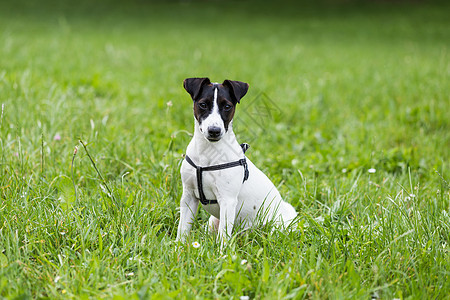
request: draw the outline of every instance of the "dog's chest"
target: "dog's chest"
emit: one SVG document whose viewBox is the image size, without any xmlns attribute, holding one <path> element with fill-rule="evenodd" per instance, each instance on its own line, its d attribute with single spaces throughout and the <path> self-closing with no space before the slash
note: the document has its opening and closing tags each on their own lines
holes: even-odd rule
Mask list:
<svg viewBox="0 0 450 300">
<path fill-rule="evenodd" d="M 230 195 L 237 196 L 241 186 L 243 170 L 241 167 L 236 167 L 223 170 L 203 171 L 201 177 L 201 183 L 203 192 L 207 200 L 217 200 L 222 197 L 226 197 Z M 181 176 L 184 186 L 193 192 L 196 198 L 200 200 L 200 194 L 198 186 L 199 182 L 197 175 L 197 170 L 185 162 L 184 161 L 181 170 Z"/>
<path fill-rule="evenodd" d="M 218 180 L 218 176 L 221 171 L 215 171 L 213 172 L 203 172 L 201 180 L 202 184 L 202 189 L 206 199 L 211 200 L 217 200 L 217 195 L 216 195 Z M 200 194 L 198 186 L 197 171 L 192 167 L 188 166 L 181 169 L 181 176 L 183 183 L 189 190 L 193 191 L 194 195 L 197 199 L 200 199 Z"/>
<path fill-rule="evenodd" d="M 192 191 L 197 199 L 200 199 L 200 193 L 198 187 L 197 171 L 193 167 L 187 166 L 186 168 L 182 168 L 181 172 L 181 176 L 183 183 L 188 189 Z M 217 184 L 217 174 L 212 174 L 212 172 L 203 172 L 201 180 L 202 182 L 202 189 L 205 196 L 208 200 L 217 200 L 216 193 L 215 194 L 216 189 L 215 188 Z"/>
</svg>

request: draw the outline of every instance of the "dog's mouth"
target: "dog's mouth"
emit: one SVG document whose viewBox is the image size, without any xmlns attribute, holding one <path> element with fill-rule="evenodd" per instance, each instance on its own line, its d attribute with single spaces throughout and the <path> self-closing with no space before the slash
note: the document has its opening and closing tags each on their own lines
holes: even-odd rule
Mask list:
<svg viewBox="0 0 450 300">
<path fill-rule="evenodd" d="M 220 137 L 215 138 L 211 137 L 207 137 L 207 140 L 211 142 L 216 142 L 220 140 L 222 138 Z"/>
</svg>

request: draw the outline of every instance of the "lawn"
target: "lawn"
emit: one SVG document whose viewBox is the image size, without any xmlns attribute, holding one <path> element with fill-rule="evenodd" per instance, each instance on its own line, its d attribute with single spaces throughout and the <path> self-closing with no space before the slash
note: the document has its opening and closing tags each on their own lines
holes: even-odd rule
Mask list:
<svg viewBox="0 0 450 300">
<path fill-rule="evenodd" d="M 96 1 L 22 1 L 1 1 L 0 10 L 0 298 L 13 299 L 43 298 L 186 299 L 395 299 L 449 299 L 450 291 L 450 29 L 449 3 L 425 1 L 223 1 Z M 187 244 L 175 243 L 181 192 L 179 169 L 183 154 L 193 132 L 192 100 L 182 87 L 184 77 L 209 76 L 214 82 L 229 79 L 248 82 L 251 88 L 238 107 L 233 125 L 239 141 L 252 144 L 247 156 L 271 178 L 283 196 L 299 213 L 298 224 L 293 232 L 278 232 L 265 225 L 233 236 L 223 254 L 205 229 L 208 214 L 201 209 Z"/>
</svg>

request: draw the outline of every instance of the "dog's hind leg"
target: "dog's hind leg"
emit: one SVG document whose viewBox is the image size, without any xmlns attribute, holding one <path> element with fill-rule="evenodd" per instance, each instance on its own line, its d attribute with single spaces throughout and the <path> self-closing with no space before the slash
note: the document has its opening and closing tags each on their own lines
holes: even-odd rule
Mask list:
<svg viewBox="0 0 450 300">
<path fill-rule="evenodd" d="M 284 229 L 285 229 L 289 228 L 296 219 L 297 215 L 297 213 L 291 204 L 290 204 L 286 202 L 282 202 L 280 206 L 280 210 Z"/>
<path fill-rule="evenodd" d="M 211 215 L 208 222 L 208 229 L 209 233 L 216 233 L 218 232 L 219 224 L 220 220 L 212 215 Z"/>
</svg>

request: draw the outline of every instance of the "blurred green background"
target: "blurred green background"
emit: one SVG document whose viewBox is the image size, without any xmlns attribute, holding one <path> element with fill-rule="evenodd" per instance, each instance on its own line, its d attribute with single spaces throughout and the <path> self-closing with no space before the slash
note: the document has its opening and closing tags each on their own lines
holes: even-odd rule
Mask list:
<svg viewBox="0 0 450 300">
<path fill-rule="evenodd" d="M 443 298 L 449 288 L 448 282 L 450 129 L 449 84 L 450 4 L 446 1 L 42 1 L 1 1 L 0 6 L 0 102 L 2 106 L 0 125 L 1 160 L 0 199 L 0 295 L 6 297 L 122 297 L 143 297 L 154 293 L 211 298 L 249 294 L 254 298 L 284 298 L 382 297 Z M 268 230 L 238 238 L 239 247 L 229 251 L 230 261 L 220 260 L 213 241 L 200 227 L 208 217 L 202 209 L 192 237 L 204 243 L 203 252 L 176 251 L 172 244 L 176 230 L 180 192 L 179 165 L 193 129 L 192 101 L 182 87 L 183 78 L 200 76 L 219 82 L 228 79 L 249 82 L 250 90 L 239 106 L 233 123 L 240 142 L 250 142 L 249 158 L 272 179 L 286 199 L 300 212 L 299 232 L 279 238 Z M 214 277 L 230 267 L 243 282 Z M 100 180 L 79 140 L 84 141 L 105 181 Z M 248 273 L 232 255 L 247 259 L 254 270 Z M 112 196 L 105 191 L 105 183 L 114 191 Z M 79 147 L 77 156 L 73 157 L 74 146 Z"/>
</svg>

